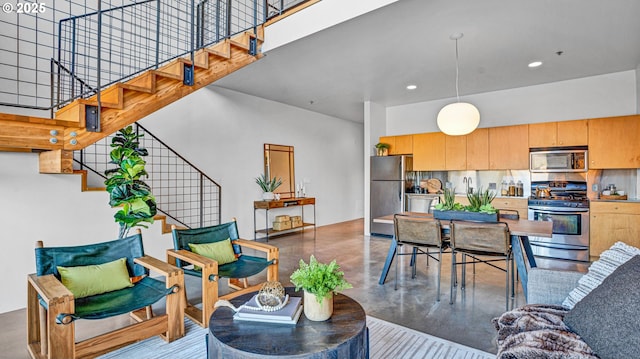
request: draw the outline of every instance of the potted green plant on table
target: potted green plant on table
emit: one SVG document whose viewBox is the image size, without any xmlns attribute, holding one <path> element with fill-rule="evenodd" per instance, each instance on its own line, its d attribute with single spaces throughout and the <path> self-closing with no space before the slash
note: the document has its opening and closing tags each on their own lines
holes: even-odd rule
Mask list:
<svg viewBox="0 0 640 359">
<path fill-rule="evenodd" d="M 309 320 L 316 321 L 323 321 L 329 319 L 333 311 L 333 294 L 345 289 L 352 288 L 352 285 L 345 280 L 344 275 L 335 259 L 328 264 L 318 262 L 315 257 L 311 255 L 309 265 L 301 259 L 299 263 L 299 268 L 292 273 L 290 280 L 295 286 L 297 290 L 303 289 L 304 293 L 304 311 L 305 315 Z"/>
<path fill-rule="evenodd" d="M 261 174 L 260 176 L 255 178 L 256 183 L 258 184 L 263 191 L 263 195 L 262 196 L 263 200 L 273 200 L 275 196 L 274 192 L 282 183 L 282 179 L 275 177 L 271 179 L 267 179 L 265 174 Z"/>
<path fill-rule="evenodd" d="M 455 202 L 455 189 L 447 188 L 444 190 L 443 201 L 436 206 L 433 214 L 434 218 L 448 220 L 454 219 L 461 220 L 468 220 L 492 222 L 497 222 L 498 217 L 496 209 L 491 204 L 496 195 L 488 189 L 484 191 L 480 187 L 477 192 L 467 193 L 467 198 L 470 204 L 466 206 Z"/>
<path fill-rule="evenodd" d="M 390 144 L 381 142 L 375 145 L 375 147 L 377 151 L 377 155 L 380 156 L 386 156 L 388 155 L 388 151 L 390 147 Z"/>
<path fill-rule="evenodd" d="M 148 175 L 145 169 L 146 161 L 141 157 L 148 156 L 148 151 L 140 146 L 139 139 L 144 136 L 134 132 L 132 125 L 118 131 L 111 143 L 110 162 L 117 167 L 105 170 L 107 178 L 104 183 L 110 195 L 109 206 L 121 208 L 114 214 L 115 222 L 120 224 L 119 238 L 124 238 L 130 229 L 136 226 L 147 228 L 146 223 L 153 223 L 157 210 L 155 199 L 151 192 L 151 187 L 140 178 Z"/>
</svg>

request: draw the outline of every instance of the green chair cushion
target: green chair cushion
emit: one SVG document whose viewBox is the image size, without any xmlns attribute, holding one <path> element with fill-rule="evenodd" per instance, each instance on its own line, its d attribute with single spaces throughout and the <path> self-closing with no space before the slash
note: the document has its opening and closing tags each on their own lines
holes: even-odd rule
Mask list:
<svg viewBox="0 0 640 359">
<path fill-rule="evenodd" d="M 60 274 L 62 283 L 66 287 L 72 292 L 75 298 L 81 298 L 113 291 L 133 286 L 130 279 L 126 264 L 126 258 L 120 258 L 120 259 L 102 264 L 70 267 L 57 266 L 57 269 Z"/>
<path fill-rule="evenodd" d="M 196 244 L 197 243 L 190 243 L 188 244 L 192 252 L 217 261 L 219 265 L 222 265 L 233 262 L 237 260 L 231 242 L 229 238 L 222 241 L 216 242 Z"/>
</svg>

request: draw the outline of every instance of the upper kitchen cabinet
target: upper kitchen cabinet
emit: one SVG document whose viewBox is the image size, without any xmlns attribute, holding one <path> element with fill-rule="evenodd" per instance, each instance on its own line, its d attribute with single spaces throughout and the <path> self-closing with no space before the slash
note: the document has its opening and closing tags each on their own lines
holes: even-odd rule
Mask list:
<svg viewBox="0 0 640 359">
<path fill-rule="evenodd" d="M 413 152 L 413 135 L 402 135 L 398 136 L 395 136 L 395 149 L 393 153 L 391 154 L 412 154 Z"/>
<path fill-rule="evenodd" d="M 529 124 L 529 147 L 533 148 L 548 147 L 579 146 L 586 146 L 588 143 L 588 124 L 587 120 L 576 120 L 572 121 L 552 122 Z"/>
<path fill-rule="evenodd" d="M 467 136 L 453 136 L 445 135 L 445 170 L 466 170 L 468 165 L 467 160 Z"/>
<path fill-rule="evenodd" d="M 445 135 L 440 132 L 435 132 L 431 133 L 413 134 L 413 167 L 414 171 L 426 171 L 441 170 L 445 169 L 446 160 L 445 159 Z"/>
<path fill-rule="evenodd" d="M 486 128 L 479 128 L 466 136 L 466 165 L 468 170 L 489 170 L 489 130 Z"/>
<path fill-rule="evenodd" d="M 520 169 L 529 169 L 529 158 L 528 125 L 515 125 L 513 126 L 506 126 L 489 128 L 489 168 L 493 170 Z"/>
<path fill-rule="evenodd" d="M 625 116 L 594 119 L 588 120 L 588 125 L 589 167 L 593 169 L 607 169 L 640 168 L 640 115 Z"/>
<path fill-rule="evenodd" d="M 413 135 L 401 135 L 397 136 L 386 136 L 380 137 L 380 142 L 390 144 L 389 155 L 395 155 L 412 154 L 413 150 Z"/>
</svg>

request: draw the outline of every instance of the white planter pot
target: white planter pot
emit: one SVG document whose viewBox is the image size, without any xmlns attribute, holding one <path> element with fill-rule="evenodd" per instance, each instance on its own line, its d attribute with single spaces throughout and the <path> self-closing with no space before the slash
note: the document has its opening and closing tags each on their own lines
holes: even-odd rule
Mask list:
<svg viewBox="0 0 640 359">
<path fill-rule="evenodd" d="M 272 192 L 263 192 L 262 197 L 263 200 L 269 201 L 274 199 L 275 197 L 274 193 Z"/>
<path fill-rule="evenodd" d="M 330 318 L 332 314 L 333 310 L 333 293 L 330 293 L 329 297 L 323 299 L 322 303 L 318 303 L 318 301 L 315 294 L 309 293 L 304 290 L 304 313 L 307 318 L 312 321 L 324 321 Z"/>
</svg>

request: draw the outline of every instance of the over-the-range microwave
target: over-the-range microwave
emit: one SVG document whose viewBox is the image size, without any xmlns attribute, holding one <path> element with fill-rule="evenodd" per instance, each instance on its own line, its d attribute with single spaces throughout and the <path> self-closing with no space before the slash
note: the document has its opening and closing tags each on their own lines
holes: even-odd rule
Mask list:
<svg viewBox="0 0 640 359">
<path fill-rule="evenodd" d="M 537 151 L 532 149 L 530 153 L 530 171 L 539 173 L 550 172 L 586 172 L 588 160 L 587 156 L 588 152 L 587 149 L 563 149 L 543 150 Z"/>
</svg>

